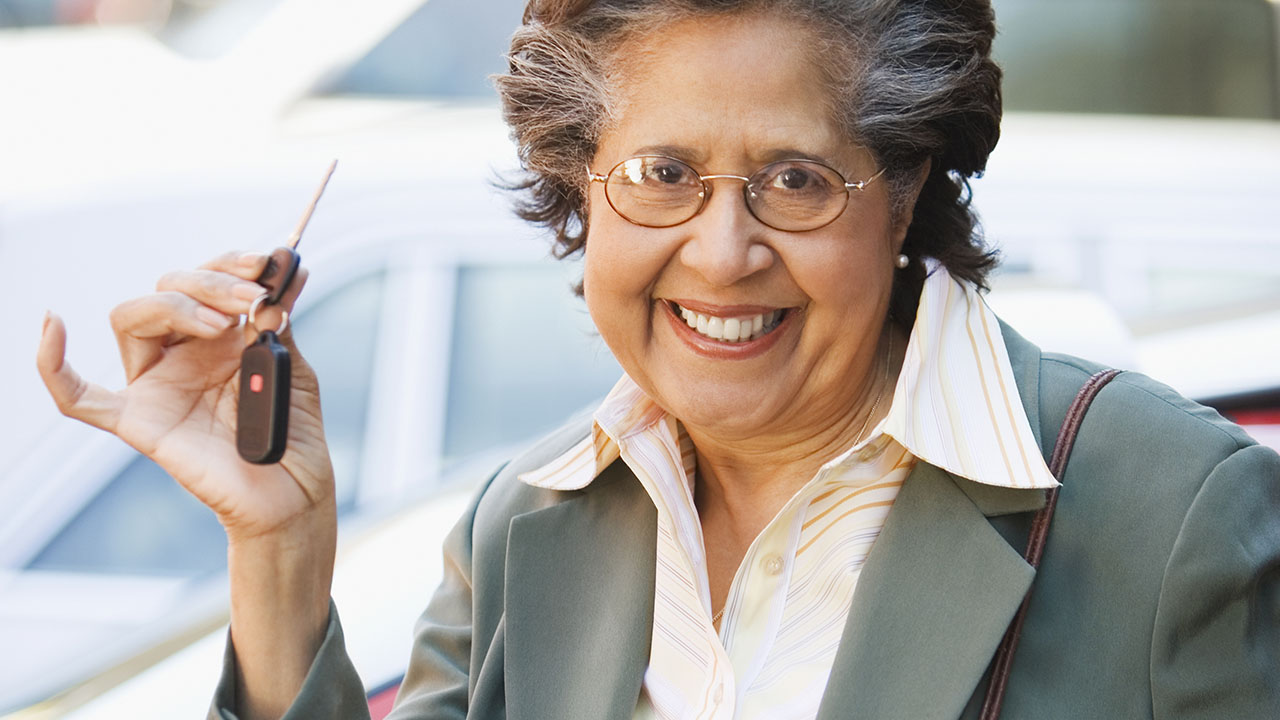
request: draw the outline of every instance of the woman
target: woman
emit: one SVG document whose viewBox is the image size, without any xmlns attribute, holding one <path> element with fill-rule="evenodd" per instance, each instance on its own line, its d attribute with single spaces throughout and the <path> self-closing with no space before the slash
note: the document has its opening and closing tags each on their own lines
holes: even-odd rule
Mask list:
<svg viewBox="0 0 1280 720">
<path fill-rule="evenodd" d="M 980 171 L 999 134 L 999 71 L 988 56 L 995 25 L 987 2 L 605 0 L 531 3 L 499 87 L 527 171 L 525 216 L 554 230 L 561 255 L 585 252 L 583 293 L 596 326 L 627 373 L 590 420 L 565 427 L 492 477 L 446 542 L 446 577 L 418 624 L 411 663 L 393 718 L 976 718 L 993 653 L 1034 577 L 1037 583 L 1005 701 L 1005 717 L 1280 717 L 1280 459 L 1210 411 L 1141 376 L 1125 374 L 1104 390 L 1082 427 L 1040 572 L 1020 558 L 1030 516 L 1056 482 L 1043 460 L 1071 399 L 1095 366 L 1040 352 L 992 316 L 977 294 L 994 261 L 975 236 L 963 180 Z M 364 700 L 328 598 L 335 538 L 333 490 L 312 374 L 296 369 L 288 450 L 279 466 L 249 466 L 237 460 L 231 438 L 235 371 L 246 336 L 232 320 L 249 308 L 265 258 L 248 253 L 162 278 L 158 294 L 123 304 L 112 314 L 130 384 L 116 395 L 81 382 L 61 360 L 65 335 L 59 320 L 47 323 L 39 367 L 64 412 L 114 432 L 152 457 L 216 512 L 228 531 L 233 616 L 226 670 L 210 717 L 360 718 Z"/>
</svg>

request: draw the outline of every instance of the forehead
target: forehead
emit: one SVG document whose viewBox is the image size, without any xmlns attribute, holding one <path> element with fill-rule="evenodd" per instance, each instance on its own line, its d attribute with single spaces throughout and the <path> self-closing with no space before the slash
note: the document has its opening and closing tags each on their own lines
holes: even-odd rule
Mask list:
<svg viewBox="0 0 1280 720">
<path fill-rule="evenodd" d="M 682 148 L 692 162 L 768 161 L 786 150 L 835 159 L 852 152 L 852 145 L 833 122 L 833 100 L 818 63 L 818 40 L 812 31 L 798 22 L 761 12 L 744 15 L 702 17 L 678 20 L 629 40 L 612 56 L 611 77 L 614 104 L 611 121 L 601 138 L 600 152 L 619 158 L 650 147 Z"/>
</svg>

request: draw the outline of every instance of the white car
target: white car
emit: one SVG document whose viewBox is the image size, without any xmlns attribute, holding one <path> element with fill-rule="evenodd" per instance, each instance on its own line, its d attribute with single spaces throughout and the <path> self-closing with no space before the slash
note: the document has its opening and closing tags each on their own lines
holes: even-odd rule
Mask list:
<svg viewBox="0 0 1280 720">
<path fill-rule="evenodd" d="M 372 238 L 323 228 L 343 228 L 340 208 L 346 193 L 334 181 L 331 210 L 317 216 L 302 253 L 313 274 L 292 322 L 298 343 L 319 374 L 345 534 L 457 482 L 482 477 L 518 442 L 540 433 L 609 389 L 620 371 L 592 333 L 583 306 L 569 291 L 573 275 L 547 258 L 544 248 L 513 225 L 500 231 L 487 223 L 415 228 L 406 225 Z M 94 672 L 225 606 L 225 538 L 213 517 L 154 465 L 108 435 L 62 419 L 47 426 L 8 469 L 0 493 L 5 508 L 0 554 L 7 570 L 0 574 L 0 634 L 25 649 L 0 660 L 7 706 L 43 698 L 72 679 Z M 113 347 L 93 341 L 93 328 L 73 320 L 68 358 L 90 377 L 110 377 Z M 109 292 L 85 271 L 66 274 L 84 293 L 54 306 L 102 322 L 106 309 L 93 299 Z M 478 177 L 471 187 L 486 189 Z"/>
<path fill-rule="evenodd" d="M 0 661 L 0 712 L 29 705 L 225 615 L 225 538 L 213 517 L 153 464 L 108 435 L 59 417 L 32 370 L 37 331 L 44 308 L 60 312 L 69 324 L 69 359 L 82 374 L 112 387 L 123 383 L 106 313 L 118 301 L 148 291 L 160 274 L 235 247 L 269 249 L 287 237 L 331 156 L 341 162 L 299 249 L 312 274 L 293 321 L 299 344 L 320 375 L 327 431 L 337 473 L 344 540 L 406 505 L 491 471 L 512 445 L 544 431 L 610 388 L 620 371 L 590 328 L 582 303 L 572 295 L 575 269 L 552 262 L 547 241 L 516 219 L 494 181 L 515 165 L 514 153 L 493 103 L 432 103 L 381 98 L 315 97 L 281 107 L 248 105 L 205 147 L 192 139 L 214 131 L 197 108 L 175 107 L 130 129 L 120 108 L 70 92 L 58 116 L 45 119 L 55 137 L 36 137 L 37 114 L 4 118 L 7 168 L 0 181 L 0 267 L 29 270 L 9 273 L 0 325 L 8 339 L 0 366 L 11 382 L 0 417 L 0 637 L 21 650 Z M 218 67 L 186 63 L 133 29 L 34 31 L 0 39 L 0 63 L 31 72 L 0 79 L 4 97 L 30 97 L 43 63 L 68 62 L 76 73 L 109 75 L 125 102 L 141 102 L 159 79 L 190 77 L 205 89 L 223 84 Z M 418 2 L 329 9 L 337 14 L 403 19 Z M 279 51 L 302 58 L 315 49 L 284 32 Z M 148 141 L 157 119 L 174 124 L 172 138 Z M 101 131 L 115 134 L 118 143 L 101 146 L 83 139 Z"/>
</svg>

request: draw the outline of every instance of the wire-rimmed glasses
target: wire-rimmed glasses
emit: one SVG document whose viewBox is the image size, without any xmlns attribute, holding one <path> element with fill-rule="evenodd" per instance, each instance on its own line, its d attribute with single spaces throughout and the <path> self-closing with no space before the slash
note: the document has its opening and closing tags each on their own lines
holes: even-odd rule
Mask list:
<svg viewBox="0 0 1280 720">
<path fill-rule="evenodd" d="M 818 229 L 834 221 L 844 210 L 851 190 L 860 191 L 885 172 L 883 168 L 865 181 L 848 183 L 839 172 L 819 162 L 804 159 L 784 160 L 766 165 L 748 177 L 725 174 L 701 175 L 685 162 L 666 156 L 644 155 L 622 160 L 605 175 L 588 170 L 590 181 L 603 183 L 608 204 L 623 218 L 636 225 L 653 228 L 671 227 L 686 222 L 701 212 L 713 193 L 712 180 L 729 179 L 743 181 L 743 196 L 750 213 L 763 224 L 778 230 L 797 232 Z"/>
</svg>

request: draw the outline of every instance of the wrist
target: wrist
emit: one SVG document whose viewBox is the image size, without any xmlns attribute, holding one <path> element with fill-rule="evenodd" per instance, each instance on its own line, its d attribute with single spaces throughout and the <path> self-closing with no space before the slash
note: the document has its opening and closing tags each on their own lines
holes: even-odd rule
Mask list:
<svg viewBox="0 0 1280 720">
<path fill-rule="evenodd" d="M 262 513 L 262 517 L 238 517 L 244 513 L 235 510 L 228 516 L 219 518 L 228 539 L 229 547 L 269 551 L 290 551 L 308 546 L 317 537 L 336 536 L 337 512 L 334 497 L 330 496 L 298 508 L 283 508 L 277 513 Z"/>
<path fill-rule="evenodd" d="M 237 690 L 245 717 L 277 717 L 293 702 L 323 641 L 329 621 L 330 593 L 336 544 L 336 518 L 334 513 L 314 512 L 295 518 L 271 532 L 236 537 L 229 542 L 228 556 L 231 591 L 231 635 L 237 658 Z"/>
<path fill-rule="evenodd" d="M 326 616 L 336 552 L 337 523 L 336 510 L 331 506 L 302 513 L 270 531 L 253 534 L 237 534 L 228 529 L 228 568 L 233 588 L 233 615 L 237 598 L 252 598 L 252 604 L 259 608 L 268 607 L 273 603 L 262 603 L 263 599 L 276 598 L 286 600 L 293 612 L 303 611 L 310 618 Z"/>
</svg>

